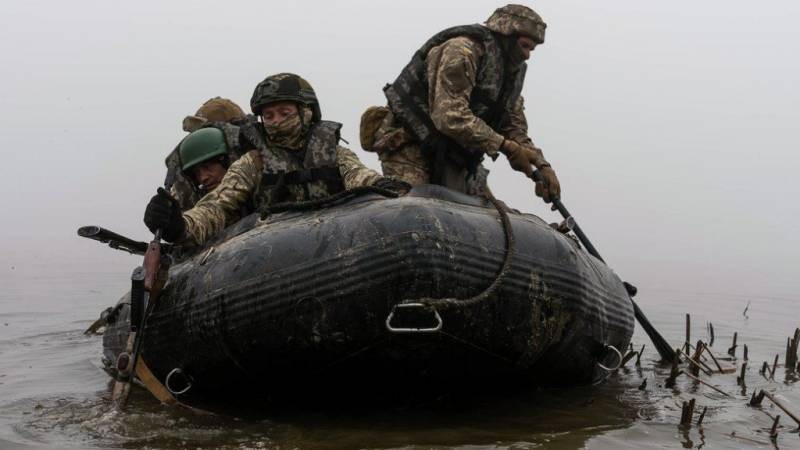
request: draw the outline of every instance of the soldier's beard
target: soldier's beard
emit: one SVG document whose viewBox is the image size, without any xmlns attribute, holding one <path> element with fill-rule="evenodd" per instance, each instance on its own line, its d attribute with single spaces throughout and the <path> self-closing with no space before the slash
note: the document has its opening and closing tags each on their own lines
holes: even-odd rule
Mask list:
<svg viewBox="0 0 800 450">
<path fill-rule="evenodd" d="M 507 37 L 505 41 L 505 50 L 506 52 L 508 65 L 512 68 L 517 68 L 521 66 L 526 60 L 525 55 L 522 49 L 517 41 L 517 37 L 511 36 L 513 37 Z"/>
<path fill-rule="evenodd" d="M 309 128 L 312 112 L 306 108 L 300 108 L 298 113 L 290 115 L 277 124 L 264 124 L 265 130 L 270 144 L 279 147 L 291 150 L 298 150 L 302 148 L 305 142 L 306 135 Z"/>
</svg>

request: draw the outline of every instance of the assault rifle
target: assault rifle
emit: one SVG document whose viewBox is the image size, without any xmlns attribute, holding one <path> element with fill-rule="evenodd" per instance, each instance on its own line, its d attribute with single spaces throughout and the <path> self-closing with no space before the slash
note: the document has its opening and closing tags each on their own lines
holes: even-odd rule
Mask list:
<svg viewBox="0 0 800 450">
<path fill-rule="evenodd" d="M 125 251 L 132 254 L 140 255 L 144 255 L 148 248 L 148 243 L 134 240 L 98 226 L 82 226 L 77 231 L 79 236 L 94 240 L 103 243 L 107 243 L 110 248 Z M 172 247 L 167 244 L 162 244 L 162 251 L 168 254 Z"/>
<path fill-rule="evenodd" d="M 118 357 L 116 363 L 117 375 L 112 392 L 112 402 L 119 409 L 125 406 L 130 390 L 130 385 L 134 376 L 138 377 L 144 386 L 160 401 L 167 404 L 175 403 L 176 399 L 153 374 L 140 356 L 141 347 L 148 317 L 152 312 L 162 289 L 167 281 L 171 259 L 162 249 L 161 239 L 162 229 L 157 229 L 151 242 L 147 244 L 144 253 L 143 265 L 134 269 L 131 279 L 130 330 L 124 351 Z M 170 175 L 164 185 L 170 184 Z M 139 248 L 140 243 L 133 242 Z"/>
</svg>

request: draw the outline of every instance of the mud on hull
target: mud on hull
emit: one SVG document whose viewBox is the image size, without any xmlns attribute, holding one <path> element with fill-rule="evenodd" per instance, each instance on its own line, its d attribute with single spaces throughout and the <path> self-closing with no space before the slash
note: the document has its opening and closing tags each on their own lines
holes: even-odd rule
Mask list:
<svg viewBox="0 0 800 450">
<path fill-rule="evenodd" d="M 607 374 L 596 363 L 614 364 L 618 357 L 605 346 L 626 349 L 633 331 L 633 308 L 620 280 L 609 268 L 580 249 L 575 240 L 556 232 L 536 216 L 509 212 L 516 243 L 509 272 L 495 293 L 474 306 L 441 310 L 442 330 L 431 333 L 390 333 L 385 322 L 395 305 L 409 299 L 450 297 L 467 298 L 483 291 L 497 276 L 506 253 L 505 236 L 496 210 L 488 204 L 435 186 L 424 186 L 397 200 L 368 196 L 316 212 L 277 214 L 262 222 L 252 215 L 212 245 L 170 268 L 170 278 L 146 326 L 142 356 L 161 382 L 176 367 L 192 379 L 192 388 L 179 399 L 189 403 L 202 403 L 211 399 L 284 398 L 332 393 L 354 396 L 379 396 L 388 392 L 433 390 L 458 383 L 486 385 L 489 380 L 526 383 L 585 384 L 600 381 Z M 127 332 L 127 306 L 105 333 L 104 347 L 106 359 L 112 361 L 124 343 Z M 417 310 L 397 311 L 391 324 L 396 327 L 433 327 L 437 322 L 432 312 Z"/>
</svg>

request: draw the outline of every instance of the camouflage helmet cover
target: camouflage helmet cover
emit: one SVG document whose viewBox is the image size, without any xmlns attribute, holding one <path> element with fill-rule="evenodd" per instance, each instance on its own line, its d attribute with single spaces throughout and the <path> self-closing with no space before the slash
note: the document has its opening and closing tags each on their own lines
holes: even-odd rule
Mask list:
<svg viewBox="0 0 800 450">
<path fill-rule="evenodd" d="M 206 127 L 193 132 L 186 137 L 179 146 L 179 153 L 181 164 L 181 170 L 186 171 L 197 165 L 214 157 L 228 155 L 228 149 L 223 132 L 217 128 L 213 127 Z"/>
<path fill-rule="evenodd" d="M 315 92 L 310 84 L 303 78 L 295 74 L 287 73 L 280 73 L 266 78 L 255 87 L 250 103 L 252 112 L 256 115 L 260 115 L 263 108 L 268 104 L 280 101 L 289 101 L 296 102 L 309 107 L 312 111 L 312 121 L 317 121 L 321 119 L 321 113 Z"/>
<path fill-rule="evenodd" d="M 510 4 L 494 10 L 494 12 L 485 23 L 488 28 L 497 33 L 508 36 L 519 35 L 527 36 L 540 44 L 544 42 L 546 25 L 540 16 L 534 11 L 526 6 L 515 4 Z"/>
<path fill-rule="evenodd" d="M 183 121 L 183 129 L 187 132 L 192 132 L 198 129 L 206 122 L 229 122 L 235 119 L 240 119 L 246 116 L 243 110 L 235 103 L 228 99 L 219 97 L 215 97 L 206 101 L 197 111 L 194 115 L 186 116 Z"/>
</svg>

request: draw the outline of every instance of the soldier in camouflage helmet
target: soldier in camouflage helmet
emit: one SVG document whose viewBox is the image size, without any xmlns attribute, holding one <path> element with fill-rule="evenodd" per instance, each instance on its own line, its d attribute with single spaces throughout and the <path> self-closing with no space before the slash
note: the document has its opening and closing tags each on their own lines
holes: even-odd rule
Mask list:
<svg viewBox="0 0 800 450">
<path fill-rule="evenodd" d="M 480 164 L 486 154 L 495 160 L 503 152 L 513 169 L 530 176 L 534 166 L 543 174 L 544 182 L 536 185 L 536 193 L 548 201 L 559 196 L 560 186 L 553 170 L 529 137 L 521 94 L 526 68 L 526 61 L 535 47 L 544 42 L 546 24 L 536 12 L 522 5 L 507 5 L 496 10 L 483 26 L 479 24 L 451 27 L 433 36 L 418 50 L 396 80 L 384 88 L 389 108 L 372 107 L 363 114 L 361 128 L 362 148 L 377 152 L 382 163 L 384 174 L 397 177 L 412 184 L 433 183 L 471 194 L 480 193 L 486 171 Z"/>
<path fill-rule="evenodd" d="M 352 151 L 338 144 L 341 124 L 323 120 L 316 94 L 308 82 L 298 75 L 282 73 L 268 77 L 256 86 L 251 102 L 252 112 L 260 118 L 260 122 L 249 124 L 246 134 L 255 148 L 244 155 L 230 166 L 219 187 L 198 202 L 191 210 L 181 213 L 176 203 L 162 190 L 152 198 L 147 208 L 144 221 L 150 230 L 161 229 L 166 240 L 186 244 L 202 245 L 230 224 L 233 213 L 242 205 L 250 203 L 257 208 L 277 203 L 321 199 L 345 190 L 361 186 L 372 186 L 403 191 L 410 187 L 405 183 L 386 178 L 363 165 Z"/>
<path fill-rule="evenodd" d="M 234 162 L 242 153 L 239 138 L 238 123 L 247 120 L 247 116 L 237 104 L 227 98 L 215 97 L 203 103 L 194 115 L 186 116 L 183 120 L 183 130 L 189 134 L 203 127 L 215 127 L 223 131 L 228 149 L 228 162 Z M 168 176 L 170 193 L 178 202 L 182 210 L 188 210 L 211 189 L 208 185 L 193 182 L 186 174 L 186 168 L 182 162 L 179 150 L 180 144 L 167 156 L 165 163 L 168 169 Z"/>
</svg>

